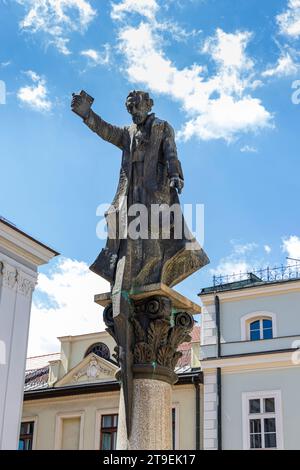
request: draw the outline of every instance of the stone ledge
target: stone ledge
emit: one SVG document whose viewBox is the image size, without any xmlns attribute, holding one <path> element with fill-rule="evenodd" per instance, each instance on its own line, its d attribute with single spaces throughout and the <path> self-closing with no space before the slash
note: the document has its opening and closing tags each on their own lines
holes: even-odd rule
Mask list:
<svg viewBox="0 0 300 470">
<path fill-rule="evenodd" d="M 183 310 L 189 313 L 193 314 L 197 314 L 201 313 L 201 307 L 184 296 L 175 291 L 169 287 L 162 283 L 152 284 L 139 287 L 132 289 L 129 293 L 129 298 L 133 300 L 140 300 L 148 298 L 146 297 L 159 296 L 165 296 L 169 298 L 172 302 L 172 307 L 178 310 Z M 94 302 L 104 307 L 105 307 L 111 303 L 111 292 L 108 293 L 98 294 L 94 296 Z"/>
</svg>

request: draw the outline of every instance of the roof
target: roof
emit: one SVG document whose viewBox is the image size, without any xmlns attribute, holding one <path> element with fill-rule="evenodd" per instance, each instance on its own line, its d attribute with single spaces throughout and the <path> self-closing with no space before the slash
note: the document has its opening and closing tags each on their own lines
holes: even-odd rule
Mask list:
<svg viewBox="0 0 300 470">
<path fill-rule="evenodd" d="M 285 280 L 280 280 L 271 282 L 267 281 L 255 282 L 249 283 L 249 280 L 241 281 L 225 284 L 218 286 L 214 286 L 202 289 L 198 296 L 210 295 L 216 293 L 226 292 L 235 290 L 248 289 L 257 287 L 261 287 L 275 285 L 290 283 L 299 282 L 299 279 L 289 279 Z"/>
<path fill-rule="evenodd" d="M 37 390 L 41 389 L 48 388 L 49 368 L 49 361 L 60 360 L 60 353 L 53 353 L 51 354 L 41 355 L 27 358 L 26 365 L 24 391 L 33 390 Z"/>
<path fill-rule="evenodd" d="M 25 380 L 24 391 L 33 390 L 39 390 L 44 388 L 48 388 L 49 368 L 49 366 L 47 366 L 42 368 L 29 371 L 26 371 L 25 376 Z"/>
<path fill-rule="evenodd" d="M 300 280 L 300 262 L 294 260 L 296 263 L 292 265 L 283 265 L 271 268 L 269 267 L 262 269 L 255 270 L 251 272 L 243 273 L 234 273 L 230 275 L 213 276 L 213 286 L 203 288 L 199 294 L 199 296 L 213 294 L 218 292 L 222 292 L 254 287 L 259 287 L 298 281 Z"/>
<path fill-rule="evenodd" d="M 50 354 L 43 355 L 37 356 L 35 356 L 27 358 L 26 363 L 26 372 L 39 369 L 48 366 L 50 361 L 57 360 L 61 359 L 60 358 L 60 353 L 54 353 Z"/>
<path fill-rule="evenodd" d="M 60 255 L 60 253 L 59 253 L 43 243 L 38 240 L 30 235 L 19 228 L 14 224 L 6 219 L 0 215 L 0 223 L 1 223 L 12 229 L 25 237 L 30 240 L 36 243 L 42 247 L 48 250 L 56 256 Z"/>
</svg>

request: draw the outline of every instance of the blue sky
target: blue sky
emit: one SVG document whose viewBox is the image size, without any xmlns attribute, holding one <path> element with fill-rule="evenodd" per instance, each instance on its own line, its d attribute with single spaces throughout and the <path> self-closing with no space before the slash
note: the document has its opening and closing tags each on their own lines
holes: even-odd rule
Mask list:
<svg viewBox="0 0 300 470">
<path fill-rule="evenodd" d="M 285 256 L 300 257 L 299 200 L 299 121 L 300 105 L 292 102 L 292 84 L 300 78 L 300 0 L 164 0 L 0 0 L 0 78 L 6 85 L 6 104 L 0 104 L 1 173 L 0 214 L 62 253 L 63 258 L 42 269 L 43 276 L 36 292 L 31 331 L 31 353 L 58 349 L 50 336 L 91 331 L 99 326 L 99 313 L 92 304 L 92 293 L 105 287 L 102 281 L 88 272 L 87 268 L 105 243 L 96 237 L 97 205 L 111 200 L 116 188 L 120 162 L 120 152 L 91 133 L 70 110 L 70 94 L 83 88 L 95 98 L 94 109 L 107 120 L 118 125 L 126 125 L 130 119 L 123 102 L 131 88 L 141 88 L 150 92 L 155 102 L 155 113 L 172 124 L 177 134 L 178 149 L 185 175 L 185 187 L 181 202 L 205 205 L 205 248 L 212 263 L 177 288 L 194 299 L 200 288 L 211 284 L 212 274 L 246 270 L 256 267 L 285 263 Z M 49 322 L 49 334 L 41 341 L 39 333 L 44 321 Z M 85 286 L 79 294 L 80 279 Z M 67 283 L 68 293 L 62 288 Z"/>
</svg>

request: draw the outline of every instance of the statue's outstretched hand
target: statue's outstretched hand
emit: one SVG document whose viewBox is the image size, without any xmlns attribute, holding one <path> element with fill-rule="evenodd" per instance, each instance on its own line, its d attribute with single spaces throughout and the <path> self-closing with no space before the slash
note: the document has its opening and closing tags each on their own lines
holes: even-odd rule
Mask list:
<svg viewBox="0 0 300 470">
<path fill-rule="evenodd" d="M 173 188 L 177 189 L 179 195 L 180 193 L 181 195 L 182 190 L 184 186 L 184 182 L 183 179 L 178 176 L 175 176 L 170 178 L 170 187 Z"/>
<path fill-rule="evenodd" d="M 73 112 L 74 112 L 84 119 L 87 117 L 90 111 L 92 103 L 94 102 L 93 98 L 83 91 L 82 91 L 78 94 L 73 93 L 72 96 L 71 108 Z"/>
</svg>

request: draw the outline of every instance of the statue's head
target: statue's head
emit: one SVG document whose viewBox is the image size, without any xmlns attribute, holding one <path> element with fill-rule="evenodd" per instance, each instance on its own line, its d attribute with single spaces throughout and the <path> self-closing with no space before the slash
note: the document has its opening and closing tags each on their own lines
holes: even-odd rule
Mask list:
<svg viewBox="0 0 300 470">
<path fill-rule="evenodd" d="M 126 100 L 126 107 L 128 111 L 132 116 L 132 119 L 135 124 L 141 124 L 144 122 L 152 108 L 154 103 L 147 92 L 139 91 L 134 90 L 129 93 Z"/>
</svg>

